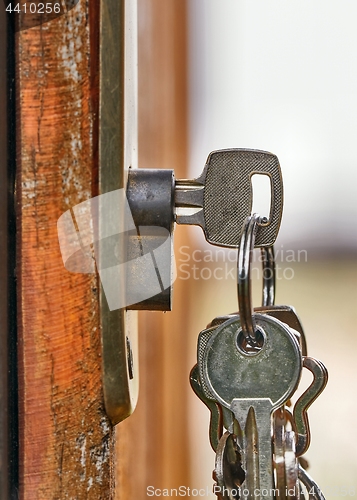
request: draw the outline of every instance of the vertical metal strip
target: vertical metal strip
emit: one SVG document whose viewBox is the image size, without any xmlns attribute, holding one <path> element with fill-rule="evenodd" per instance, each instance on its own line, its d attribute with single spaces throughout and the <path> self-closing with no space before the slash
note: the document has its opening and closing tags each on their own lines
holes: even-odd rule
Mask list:
<svg viewBox="0 0 357 500">
<path fill-rule="evenodd" d="M 6 15 L 5 10 L 1 8 L 0 15 L 0 198 L 1 202 L 0 207 L 0 498 L 16 499 L 18 488 L 18 416 L 17 381 L 17 353 L 15 263 L 16 232 L 15 205 L 14 195 L 15 187 L 16 154 L 15 133 L 15 43 L 14 30 L 10 23 L 10 19 Z"/>
<path fill-rule="evenodd" d="M 7 475 L 8 461 L 8 445 L 7 441 L 8 427 L 7 411 L 8 403 L 8 365 L 7 354 L 8 350 L 7 333 L 8 329 L 7 322 L 7 268 L 6 264 L 7 260 L 7 210 L 6 198 L 7 180 L 7 149 L 6 145 L 7 131 L 7 125 L 6 114 L 2 111 L 7 108 L 6 101 L 6 19 L 4 9 L 1 9 L 0 16 L 0 128 L 0 194 L 2 202 L 0 206 L 0 494 L 1 498 L 8 498 L 8 479 Z"/>
<path fill-rule="evenodd" d="M 136 0 L 101 0 L 100 43 L 100 81 L 99 144 L 99 195 L 125 187 L 127 168 L 137 166 L 135 157 L 137 129 L 136 120 L 136 67 L 135 41 L 136 25 Z M 106 412 L 114 425 L 130 415 L 134 409 L 137 401 L 138 381 L 136 338 L 136 313 L 119 310 L 110 311 L 101 286 L 100 304 L 103 358 L 103 384 Z M 129 377 L 128 359 L 132 355 L 134 365 L 133 370 L 134 378 Z M 102 213 L 98 224 L 105 225 L 106 221 Z"/>
</svg>

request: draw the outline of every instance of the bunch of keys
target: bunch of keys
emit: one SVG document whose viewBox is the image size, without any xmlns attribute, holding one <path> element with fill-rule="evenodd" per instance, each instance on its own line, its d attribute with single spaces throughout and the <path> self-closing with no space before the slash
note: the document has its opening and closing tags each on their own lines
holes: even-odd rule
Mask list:
<svg viewBox="0 0 357 500">
<path fill-rule="evenodd" d="M 215 469 L 212 475 L 215 481 L 214 490 L 220 500 L 226 499 L 299 500 L 324 500 L 323 495 L 306 471 L 306 461 L 302 456 L 308 449 L 310 442 L 310 433 L 307 410 L 326 386 L 328 375 L 323 363 L 308 356 L 305 336 L 300 321 L 293 308 L 289 306 L 275 306 L 275 268 L 273 247 L 264 245 L 264 237 L 259 240 L 263 257 L 263 293 L 262 306 L 252 310 L 250 273 L 251 259 L 255 244 L 255 238 L 261 222 L 266 225 L 256 213 L 245 218 L 238 251 L 238 294 L 239 312 L 216 318 L 199 334 L 197 352 L 197 363 L 191 371 L 190 380 L 193 390 L 211 412 L 209 436 L 212 447 L 216 453 Z M 296 402 L 292 411 L 288 407 L 291 398 L 298 388 L 304 367 L 313 374 L 313 382 Z"/>
</svg>

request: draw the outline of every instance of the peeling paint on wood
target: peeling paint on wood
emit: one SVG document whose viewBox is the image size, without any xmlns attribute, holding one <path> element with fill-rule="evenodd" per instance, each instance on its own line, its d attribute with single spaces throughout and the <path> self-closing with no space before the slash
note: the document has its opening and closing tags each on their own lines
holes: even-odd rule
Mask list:
<svg viewBox="0 0 357 500">
<path fill-rule="evenodd" d="M 20 460 L 20 499 L 40 499 L 110 499 L 112 494 L 111 474 L 112 430 L 104 413 L 101 379 L 101 355 L 98 307 L 98 280 L 96 275 L 70 274 L 64 267 L 59 250 L 56 221 L 64 211 L 95 195 L 97 178 L 96 153 L 96 102 L 97 90 L 92 86 L 98 81 L 92 70 L 97 68 L 95 46 L 89 36 L 95 32 L 88 19 L 99 21 L 98 10 L 90 15 L 89 9 L 96 9 L 99 3 L 82 0 L 68 14 L 42 25 L 17 33 L 18 168 L 17 181 L 18 253 L 17 265 L 19 320 Z"/>
</svg>

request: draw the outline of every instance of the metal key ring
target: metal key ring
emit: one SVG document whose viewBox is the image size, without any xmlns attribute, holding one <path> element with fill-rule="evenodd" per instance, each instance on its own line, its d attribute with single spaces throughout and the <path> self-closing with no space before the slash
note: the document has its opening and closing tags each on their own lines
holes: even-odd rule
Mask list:
<svg viewBox="0 0 357 500">
<path fill-rule="evenodd" d="M 254 214 L 246 218 L 243 226 L 238 254 L 237 272 L 238 282 L 238 300 L 240 317 L 242 330 L 247 342 L 254 346 L 258 344 L 256 336 L 256 326 L 254 318 L 252 314 L 251 285 L 250 274 L 252 255 L 254 248 L 255 238 L 258 227 L 258 223 L 262 220 L 258 214 Z M 263 301 L 267 301 L 272 300 L 271 292 L 272 286 L 271 280 L 264 280 Z M 267 265 L 269 265 L 270 260 L 267 258 L 262 261 Z"/>
<path fill-rule="evenodd" d="M 272 246 L 270 247 L 265 247 L 261 248 L 261 252 L 263 271 L 263 283 L 262 302 L 262 306 L 265 307 L 273 306 L 275 303 L 275 287 L 276 283 L 275 262 L 274 247 Z"/>
</svg>

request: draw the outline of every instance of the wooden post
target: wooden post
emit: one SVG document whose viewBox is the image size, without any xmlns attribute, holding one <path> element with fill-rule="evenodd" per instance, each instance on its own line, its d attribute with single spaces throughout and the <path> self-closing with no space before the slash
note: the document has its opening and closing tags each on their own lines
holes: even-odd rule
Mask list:
<svg viewBox="0 0 357 500">
<path fill-rule="evenodd" d="M 112 431 L 104 411 L 101 380 L 101 353 L 98 310 L 98 281 L 96 275 L 72 274 L 65 269 L 59 249 L 56 224 L 61 214 L 75 205 L 95 195 L 97 191 L 97 47 L 98 2 L 81 0 L 76 7 L 63 16 L 42 25 L 17 32 L 17 222 L 18 226 L 17 247 L 20 451 L 20 498 L 28 500 L 69 498 L 97 500 L 111 498 L 111 483 Z"/>
</svg>

